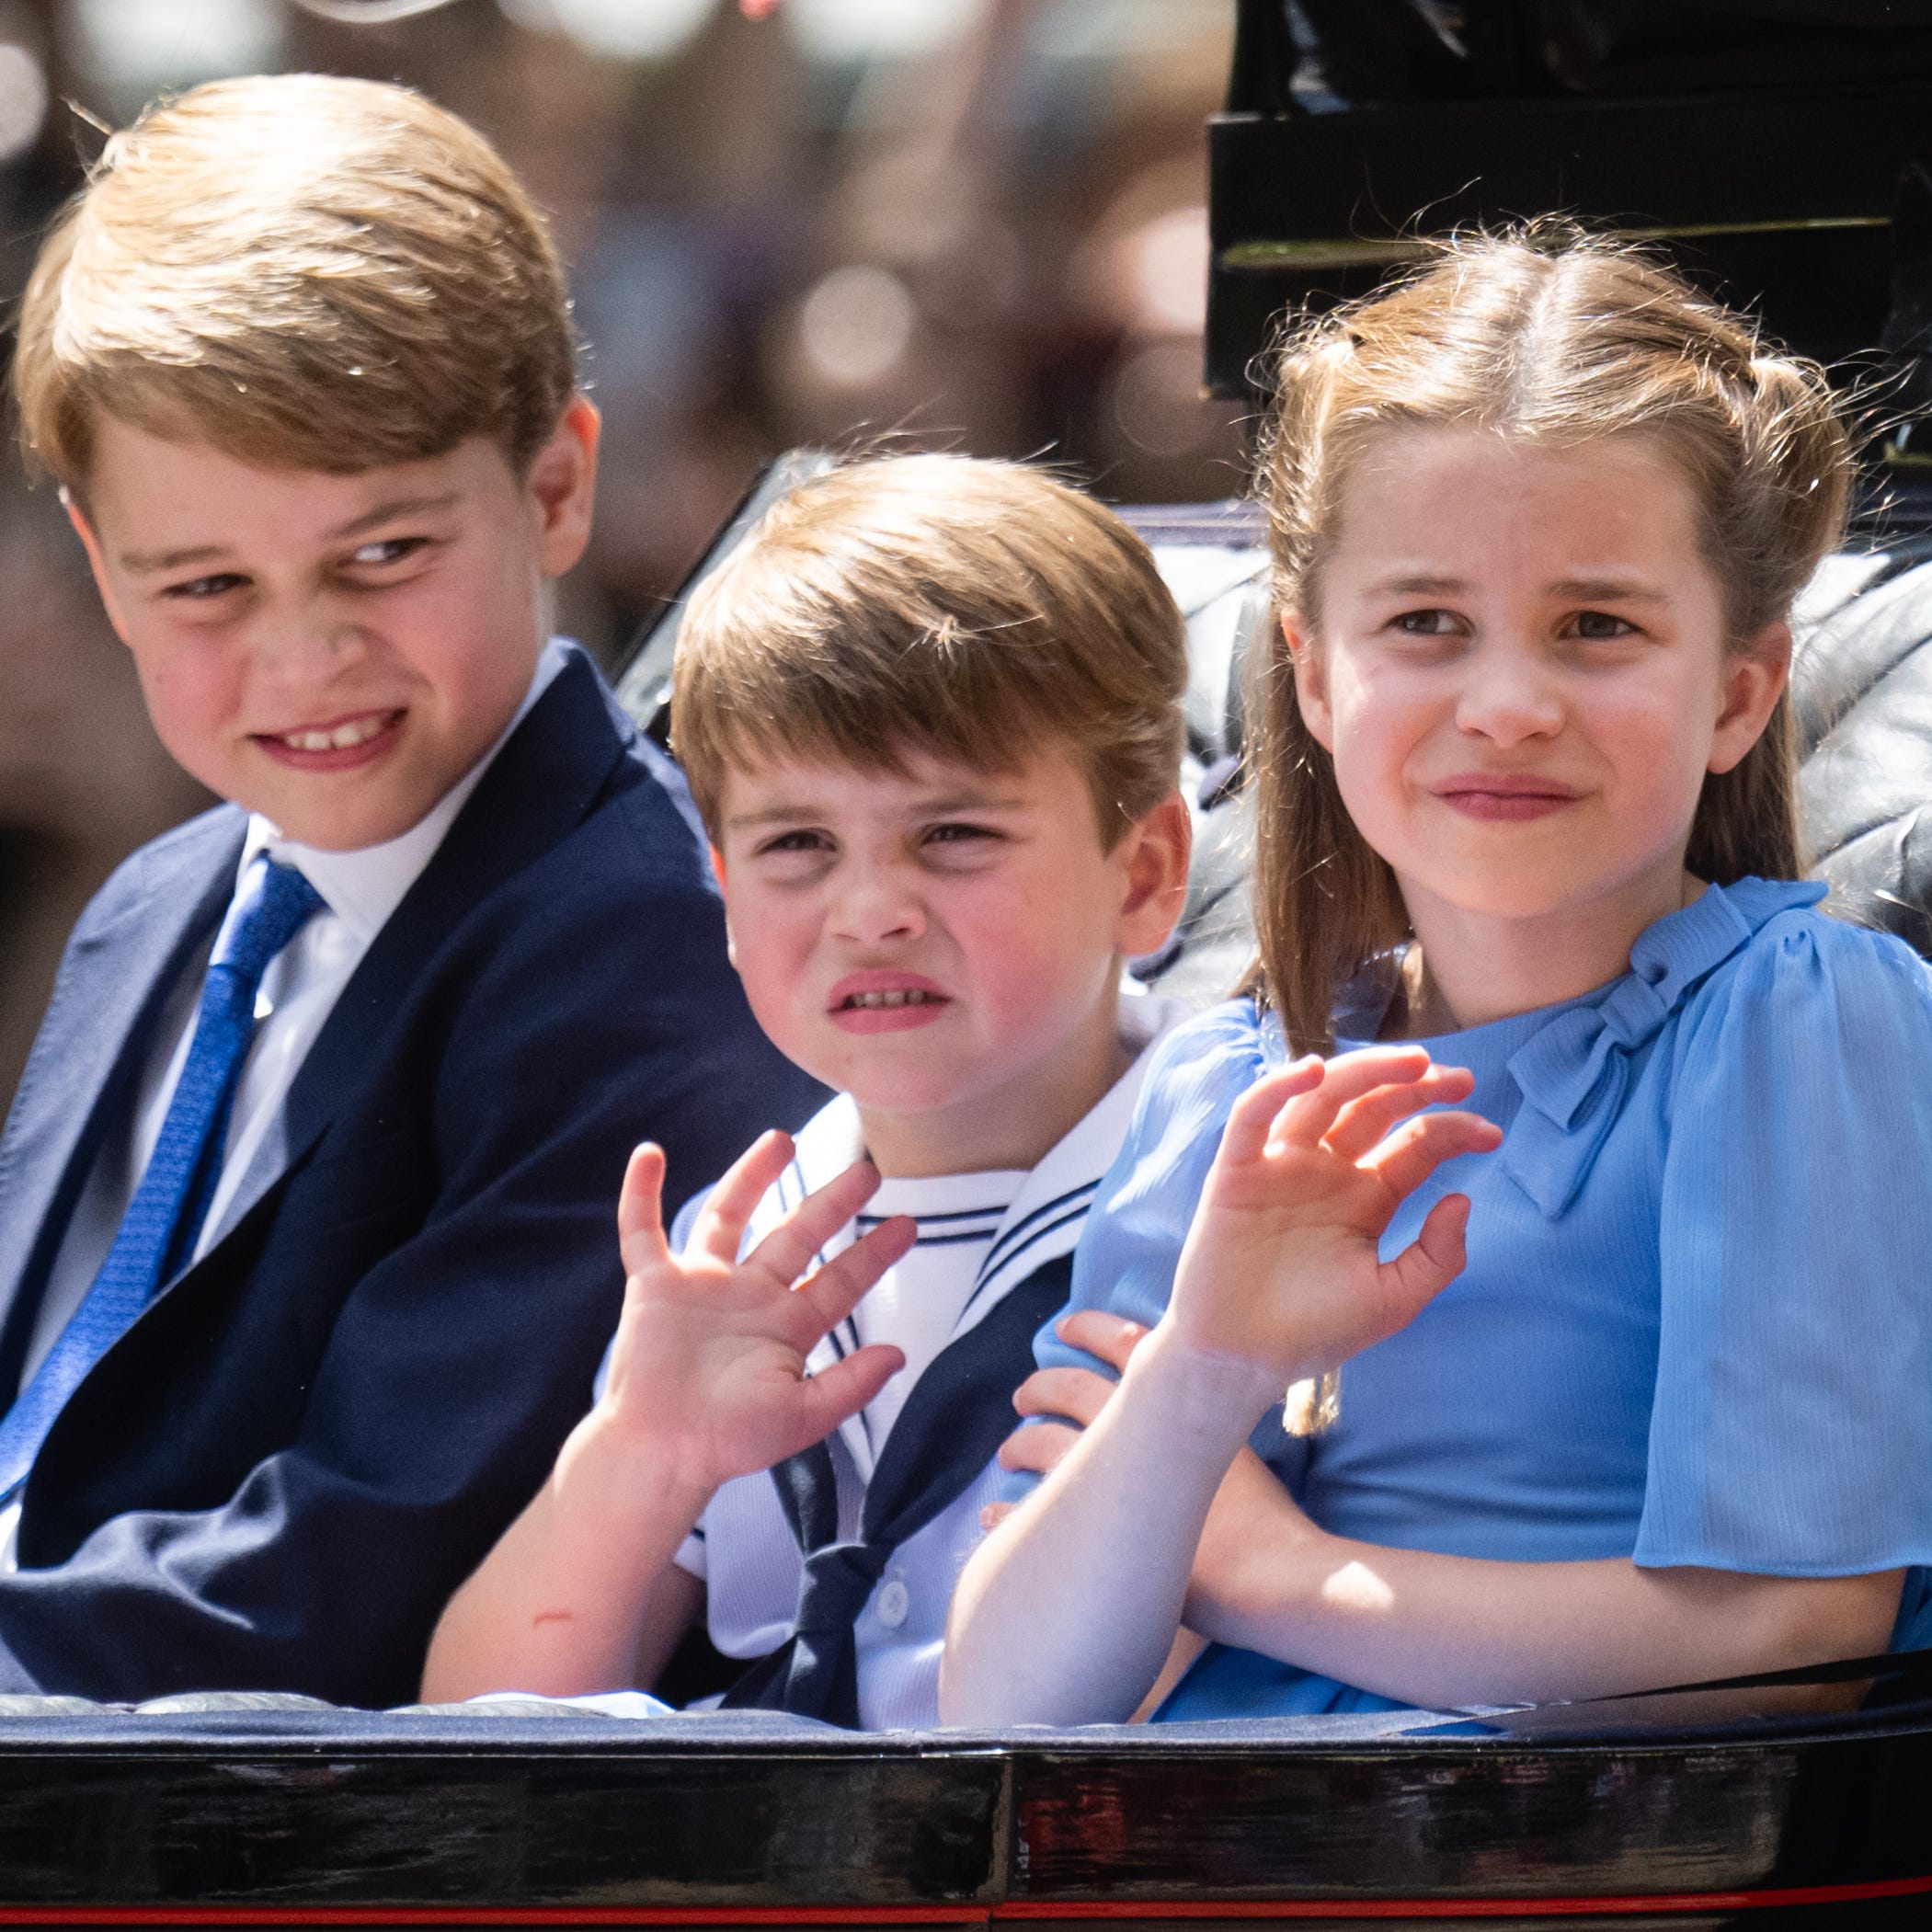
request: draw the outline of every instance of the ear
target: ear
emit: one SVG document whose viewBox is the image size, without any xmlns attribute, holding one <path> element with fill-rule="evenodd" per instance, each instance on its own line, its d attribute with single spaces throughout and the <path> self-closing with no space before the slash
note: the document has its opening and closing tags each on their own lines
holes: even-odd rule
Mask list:
<svg viewBox="0 0 1932 1932">
<path fill-rule="evenodd" d="M 128 641 L 127 629 L 106 568 L 104 553 L 97 535 L 76 498 L 67 487 L 62 486 L 60 501 L 86 554 L 96 586 L 109 621 L 117 635 L 125 646 Z"/>
<path fill-rule="evenodd" d="M 1762 735 L 1789 681 L 1792 640 L 1789 623 L 1780 620 L 1755 634 L 1742 648 L 1726 656 L 1721 687 L 1721 707 L 1714 730 L 1708 769 L 1715 774 L 1731 771 L 1742 760 Z"/>
<path fill-rule="evenodd" d="M 1127 889 L 1116 929 L 1115 949 L 1128 958 L 1157 952 L 1166 943 L 1184 906 L 1192 838 L 1192 825 L 1184 799 L 1177 789 L 1127 830 L 1114 856 L 1124 864 Z"/>
<path fill-rule="evenodd" d="M 600 434 L 600 415 L 589 399 L 579 393 L 566 405 L 551 436 L 532 460 L 526 486 L 537 517 L 540 566 L 545 577 L 555 577 L 569 570 L 581 557 L 589 543 L 594 502 L 597 456 Z"/>
<path fill-rule="evenodd" d="M 1325 662 L 1310 634 L 1295 613 L 1284 613 L 1281 620 L 1283 637 L 1292 666 L 1299 711 L 1311 735 L 1324 749 L 1332 752 L 1332 718 L 1327 689 Z"/>
</svg>

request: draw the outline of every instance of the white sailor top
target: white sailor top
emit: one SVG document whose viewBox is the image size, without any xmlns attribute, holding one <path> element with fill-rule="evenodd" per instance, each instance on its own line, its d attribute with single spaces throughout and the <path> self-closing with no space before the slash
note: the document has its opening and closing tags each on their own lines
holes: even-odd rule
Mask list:
<svg viewBox="0 0 1932 1932">
<path fill-rule="evenodd" d="M 834 1254 L 880 1215 L 912 1210 L 920 1229 L 906 1287 L 936 1289 L 951 1306 L 916 1309 L 889 1275 L 810 1356 L 807 1369 L 817 1371 L 863 1343 L 895 1342 L 908 1350 L 908 1368 L 827 1440 L 836 1483 L 839 1538 L 856 1538 L 870 1477 L 911 1385 L 934 1357 L 985 1320 L 1014 1290 L 1072 1254 L 1100 1181 L 1120 1149 L 1137 1098 L 1149 1046 L 1189 1016 L 1180 1002 L 1142 995 L 1123 1000 L 1121 1031 L 1135 1062 L 1094 1107 L 1030 1172 L 887 1183 L 862 1218 L 827 1247 Z M 857 1663 L 857 1719 L 863 1729 L 917 1729 L 936 1725 L 939 1658 L 954 1586 L 981 1536 L 980 1509 L 1000 1498 L 999 1467 L 990 1460 L 953 1502 L 895 1548 L 852 1626 Z M 725 1483 L 676 1560 L 706 1582 L 710 1640 L 726 1657 L 765 1658 L 793 1639 L 805 1560 L 770 1471 Z M 782 1214 L 863 1153 L 858 1112 L 849 1096 L 839 1096 L 799 1132 L 795 1160 L 761 1203 L 746 1240 L 752 1242 Z M 977 1256 L 977 1266 L 950 1269 L 922 1248 Z M 699 1206 L 693 1201 L 680 1217 L 673 1241 L 680 1246 Z"/>
</svg>

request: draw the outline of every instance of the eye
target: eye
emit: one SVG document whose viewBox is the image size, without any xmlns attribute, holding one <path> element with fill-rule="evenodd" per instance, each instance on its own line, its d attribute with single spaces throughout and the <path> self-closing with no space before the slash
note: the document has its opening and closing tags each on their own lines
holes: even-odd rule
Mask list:
<svg viewBox="0 0 1932 1932">
<path fill-rule="evenodd" d="M 998 841 L 1003 836 L 993 828 L 964 821 L 947 821 L 929 827 L 923 835 L 922 843 L 929 845 L 963 845 Z"/>
<path fill-rule="evenodd" d="M 1637 627 L 1626 619 L 1608 612 L 1598 611 L 1585 611 L 1574 614 L 1570 623 L 1571 634 L 1584 641 L 1608 641 L 1637 634 Z"/>
<path fill-rule="evenodd" d="M 375 540 L 358 547 L 348 559 L 349 566 L 360 567 L 378 567 L 395 563 L 418 553 L 427 546 L 428 539 L 416 536 L 403 536 Z"/>
<path fill-rule="evenodd" d="M 1402 612 L 1390 620 L 1390 628 L 1408 635 L 1429 637 L 1446 637 L 1459 634 L 1464 627 L 1457 613 L 1445 608 L 1431 608 Z"/>
<path fill-rule="evenodd" d="M 782 832 L 759 843 L 754 849 L 756 854 L 829 852 L 834 848 L 829 834 L 816 829 L 803 828 Z"/>
<path fill-rule="evenodd" d="M 247 583 L 247 578 L 237 573 L 224 572 L 212 574 L 166 587 L 160 594 L 165 598 L 198 601 L 217 598 Z"/>
</svg>

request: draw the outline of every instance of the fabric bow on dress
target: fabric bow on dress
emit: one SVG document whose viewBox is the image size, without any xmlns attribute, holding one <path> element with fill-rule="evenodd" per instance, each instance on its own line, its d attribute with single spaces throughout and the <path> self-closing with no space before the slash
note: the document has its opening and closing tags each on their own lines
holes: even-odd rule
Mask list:
<svg viewBox="0 0 1932 1932">
<path fill-rule="evenodd" d="M 1630 968 L 1603 997 L 1568 1007 L 1538 1030 L 1506 1063 L 1524 1100 L 1498 1158 L 1505 1171 L 1551 1220 L 1573 1202 L 1618 1115 L 1631 1077 L 1631 1060 L 1704 978 L 1747 943 L 1760 928 L 1783 911 L 1814 905 L 1826 895 L 1823 884 L 1752 879 L 1702 894 L 1694 903 L 1647 929 L 1632 947 Z"/>
</svg>

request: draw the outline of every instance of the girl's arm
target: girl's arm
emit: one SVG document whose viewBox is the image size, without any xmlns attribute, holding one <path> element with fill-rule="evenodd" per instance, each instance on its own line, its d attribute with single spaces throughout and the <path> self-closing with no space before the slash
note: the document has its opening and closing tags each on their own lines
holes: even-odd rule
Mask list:
<svg viewBox="0 0 1932 1932">
<path fill-rule="evenodd" d="M 748 1218 L 791 1158 L 790 1139 L 775 1133 L 760 1140 L 713 1191 L 681 1255 L 671 1252 L 661 1222 L 662 1151 L 647 1145 L 633 1156 L 620 1201 L 619 1229 L 628 1283 L 603 1397 L 567 1438 L 547 1483 L 446 1607 L 430 1643 L 421 1695 L 436 1702 L 511 1688 L 563 1696 L 620 1688 L 657 1674 L 694 1614 L 702 1586 L 674 1568 L 674 1555 L 723 1481 L 774 1464 L 813 1442 L 871 1399 L 904 1359 L 895 1347 L 862 1348 L 816 1378 L 804 1375 L 809 1350 L 910 1246 L 915 1228 L 901 1217 L 882 1224 L 795 1288 L 818 1251 L 850 1220 L 877 1184 L 866 1166 L 850 1169 L 788 1214 L 742 1263 L 737 1257 Z"/>
<path fill-rule="evenodd" d="M 1496 1561 L 1378 1546 L 1332 1536 L 1312 1525 L 1267 1468 L 1245 1446 L 1238 1452 L 1208 1511 L 1181 1616 L 1193 1632 L 1423 1708 L 1592 1698 L 1821 1663 L 1883 1651 L 1899 1606 L 1902 1571 L 1813 1580 L 1693 1568 L 1644 1568 L 1624 1559 L 1544 1562 Z M 1019 1412 L 1099 1427 L 1115 1403 L 1115 1386 L 1093 1372 L 1056 1368 L 1035 1375 L 1015 1398 Z M 1146 1331 L 1101 1310 L 1082 1311 L 1061 1324 L 1065 1341 L 1129 1371 Z M 1015 1434 L 1001 1454 L 1007 1467 L 1047 1470 L 1077 1450 L 1080 1429 L 1052 1422 Z M 1784 1708 L 1833 1707 L 1841 1690 L 1823 1686 L 1779 1693 Z"/>
<path fill-rule="evenodd" d="M 1217 1490 L 1257 1419 L 1291 1382 L 1322 1371 L 1404 1324 L 1460 1270 L 1466 1198 L 1449 1195 L 1431 1212 L 1416 1242 L 1390 1263 L 1378 1262 L 1375 1243 L 1400 1200 L 1447 1158 L 1492 1148 L 1500 1137 L 1491 1125 L 1459 1113 L 1416 1111 L 1468 1094 L 1468 1075 L 1433 1067 L 1420 1048 L 1387 1047 L 1299 1064 L 1257 1083 L 1233 1108 L 1177 1270 L 1171 1307 L 1129 1366 L 1119 1395 L 1045 1483 L 976 1553 L 955 1592 L 941 1676 L 941 1716 L 950 1724 L 1125 1721 L 1142 1700 L 1172 1646 L 1197 1543 Z"/>
<path fill-rule="evenodd" d="M 1184 1612 L 1189 1626 L 1215 1640 L 1260 1652 L 1396 1700 L 1426 1708 L 1583 1699 L 1818 1663 L 1883 1652 L 1898 1612 L 1903 1571 L 1827 1578 L 1790 1578 L 1696 1568 L 1644 1569 L 1626 1559 L 1539 1562 L 1490 1560 L 1383 1547 L 1330 1536 L 1310 1524 L 1263 1465 L 1245 1450 L 1211 1516 Z M 1783 1708 L 1835 1708 L 1843 1687 L 1823 1686 L 1779 1693 Z"/>
</svg>

